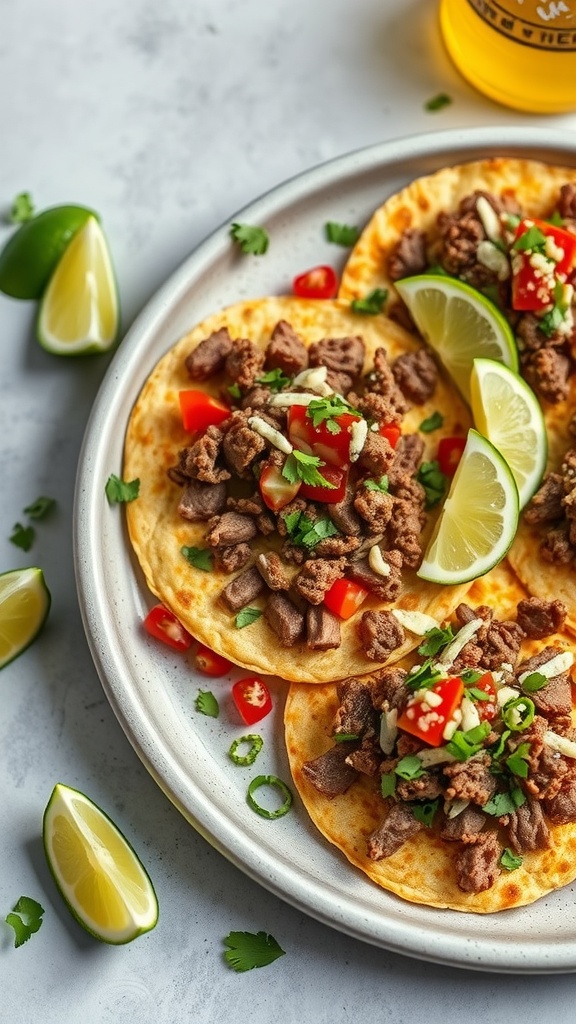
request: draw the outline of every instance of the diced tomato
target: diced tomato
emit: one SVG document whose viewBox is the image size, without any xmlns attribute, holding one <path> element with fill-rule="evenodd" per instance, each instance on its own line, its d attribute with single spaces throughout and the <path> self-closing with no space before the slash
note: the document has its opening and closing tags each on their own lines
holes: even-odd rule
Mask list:
<svg viewBox="0 0 576 1024">
<path fill-rule="evenodd" d="M 326 419 L 315 427 L 307 407 L 303 405 L 294 405 L 289 408 L 288 417 L 288 436 L 293 446 L 299 450 L 309 454 L 315 455 L 324 461 L 336 466 L 348 466 L 351 436 L 350 430 L 353 423 L 359 420 L 359 414 L 343 413 L 330 420 L 333 429 L 329 430 Z M 334 423 L 338 429 L 334 430 Z"/>
<path fill-rule="evenodd" d="M 263 501 L 272 511 L 277 512 L 295 498 L 301 488 L 301 481 L 290 482 L 282 476 L 281 468 L 272 463 L 266 463 L 261 472 L 259 480 L 259 486 Z"/>
<path fill-rule="evenodd" d="M 445 437 L 440 440 L 438 448 L 438 462 L 441 472 L 447 476 L 453 476 L 456 471 L 466 444 L 466 437 Z"/>
<path fill-rule="evenodd" d="M 340 502 L 345 498 L 348 474 L 347 468 L 339 468 L 335 466 L 322 464 L 317 468 L 323 478 L 333 485 L 332 487 L 302 483 L 298 492 L 299 496 L 311 501 L 323 502 L 328 504 Z"/>
<path fill-rule="evenodd" d="M 313 299 L 327 299 L 334 298 L 337 294 L 339 285 L 336 273 L 332 267 L 325 265 L 319 265 L 308 270 L 295 278 L 293 282 L 293 294 L 299 297 Z"/>
<path fill-rule="evenodd" d="M 272 701 L 270 693 L 266 684 L 256 677 L 247 677 L 236 682 L 232 688 L 232 696 L 239 713 L 246 725 L 251 725 L 263 719 L 272 709 Z"/>
<path fill-rule="evenodd" d="M 491 672 L 487 672 L 477 681 L 472 684 L 472 689 L 480 690 L 487 694 L 488 699 L 478 699 L 474 700 L 475 706 L 481 721 L 490 721 L 496 716 L 497 710 L 497 705 L 496 690 Z"/>
<path fill-rule="evenodd" d="M 554 259 L 545 266 L 550 269 L 542 271 L 538 266 L 539 261 L 530 250 L 524 251 L 513 248 L 512 304 L 514 309 L 540 311 L 554 302 L 554 288 L 557 283 L 565 283 L 576 264 L 576 236 L 562 228 L 535 218 L 521 220 L 516 230 L 515 241 L 522 237 L 533 226 L 546 236 L 552 239 L 560 254 L 560 259 Z"/>
<path fill-rule="evenodd" d="M 368 591 L 353 580 L 342 577 L 334 582 L 324 596 L 324 603 L 329 610 L 343 619 L 348 619 L 358 610 L 368 595 Z"/>
<path fill-rule="evenodd" d="M 393 449 L 395 449 L 401 434 L 401 428 L 395 424 L 381 424 L 378 431 L 380 435 L 386 438 Z"/>
<path fill-rule="evenodd" d="M 144 627 L 151 636 L 162 641 L 170 647 L 182 652 L 188 650 L 192 644 L 193 638 L 183 626 L 172 612 L 162 604 L 156 604 L 148 613 L 144 620 Z"/>
<path fill-rule="evenodd" d="M 426 691 L 418 691 L 410 698 L 404 711 L 398 718 L 398 728 L 415 736 L 431 746 L 441 746 L 445 741 L 443 735 L 445 728 L 463 699 L 464 685 L 460 677 L 451 677 L 440 681 Z"/>
<path fill-rule="evenodd" d="M 231 662 L 207 646 L 200 644 L 197 649 L 194 655 L 194 663 L 197 670 L 208 676 L 215 677 L 219 677 L 225 675 L 231 667 Z"/>
<path fill-rule="evenodd" d="M 204 431 L 211 425 L 217 425 L 229 417 L 231 413 L 230 408 L 205 392 L 198 389 L 180 390 L 179 397 L 183 425 L 185 430 L 191 432 Z"/>
</svg>

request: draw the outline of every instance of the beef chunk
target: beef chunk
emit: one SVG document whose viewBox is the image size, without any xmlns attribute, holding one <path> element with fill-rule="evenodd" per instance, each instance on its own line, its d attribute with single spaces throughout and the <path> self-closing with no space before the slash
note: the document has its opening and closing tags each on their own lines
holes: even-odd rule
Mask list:
<svg viewBox="0 0 576 1024">
<path fill-rule="evenodd" d="M 541 802 L 529 797 L 524 804 L 519 807 L 512 813 L 506 816 L 508 820 L 506 826 L 509 844 L 513 851 L 518 854 L 546 848 L 550 845 L 549 831 L 544 817 Z"/>
<path fill-rule="evenodd" d="M 180 451 L 178 469 L 187 477 L 211 484 L 217 484 L 230 479 L 231 473 L 221 464 L 221 452 L 223 437 L 223 431 L 212 424 L 204 434 L 191 446 Z"/>
<path fill-rule="evenodd" d="M 331 559 L 314 558 L 306 560 L 295 581 L 295 589 L 298 594 L 311 604 L 317 605 L 322 602 L 326 593 L 337 579 L 343 576 L 346 568 L 347 562 L 345 558 Z"/>
<path fill-rule="evenodd" d="M 266 444 L 262 436 L 252 429 L 247 422 L 248 413 L 238 412 L 233 414 L 226 428 L 222 444 L 222 452 L 227 465 L 236 476 L 253 479 L 251 469 L 252 465 L 256 458 L 266 450 Z"/>
<path fill-rule="evenodd" d="M 249 388 L 253 386 L 257 377 L 261 375 L 264 367 L 264 354 L 250 339 L 239 339 L 234 342 L 233 347 L 226 359 L 225 368 L 228 375 L 237 383 L 240 388 Z"/>
<path fill-rule="evenodd" d="M 360 533 L 362 528 L 360 519 L 354 509 L 354 505 L 355 493 L 352 487 L 348 486 L 344 499 L 340 502 L 328 505 L 327 509 L 330 519 L 341 533 L 347 536 L 356 536 Z"/>
<path fill-rule="evenodd" d="M 390 488 L 394 491 L 397 485 L 404 482 L 406 477 L 413 477 L 416 473 L 422 460 L 425 446 L 423 438 L 418 434 L 402 434 L 398 440 L 395 450 L 395 458 L 388 472 Z"/>
<path fill-rule="evenodd" d="M 438 377 L 438 371 L 436 363 L 432 356 L 423 348 L 415 352 L 405 353 L 396 359 L 392 367 L 393 375 L 400 389 L 409 401 L 417 405 L 423 404 L 434 392 Z"/>
<path fill-rule="evenodd" d="M 342 733 L 362 736 L 368 731 L 375 732 L 378 727 L 378 716 L 372 701 L 372 691 L 369 685 L 356 678 L 349 678 L 341 683 L 339 687 L 339 697 L 340 703 L 335 715 L 333 728 L 335 733 Z"/>
<path fill-rule="evenodd" d="M 568 393 L 568 381 L 570 370 L 570 360 L 565 354 L 551 347 L 546 347 L 532 354 L 523 364 L 523 373 L 526 379 L 538 396 L 551 404 L 557 404 L 565 399 Z"/>
<path fill-rule="evenodd" d="M 524 513 L 525 522 L 530 525 L 538 525 L 542 523 L 549 523 L 562 519 L 563 513 L 562 500 L 565 495 L 562 475 L 557 473 L 549 473 L 539 489 L 529 502 Z"/>
<path fill-rule="evenodd" d="M 257 569 L 253 566 L 233 579 L 224 589 L 220 596 L 220 600 L 232 613 L 236 613 L 249 604 L 265 590 L 265 583 Z"/>
<path fill-rule="evenodd" d="M 387 439 L 377 432 L 368 430 L 365 443 L 358 459 L 358 465 L 370 475 L 378 478 L 387 473 L 395 458 L 395 454 L 394 450 Z"/>
<path fill-rule="evenodd" d="M 396 787 L 396 793 L 399 799 L 406 801 L 435 799 L 442 794 L 442 788 L 438 777 L 430 772 L 425 772 L 420 777 L 410 780 L 399 780 Z"/>
<path fill-rule="evenodd" d="M 409 407 L 409 403 L 399 388 L 394 377 L 385 348 L 380 347 L 375 350 L 373 368 L 367 378 L 365 394 L 355 404 L 368 418 L 372 418 L 380 422 L 391 423 L 399 422 Z"/>
<path fill-rule="evenodd" d="M 354 537 L 338 535 L 334 535 L 323 539 L 316 544 L 314 550 L 316 555 L 323 558 L 337 558 L 355 551 L 360 547 L 361 541 L 358 537 Z"/>
<path fill-rule="evenodd" d="M 348 572 L 350 577 L 383 601 L 392 602 L 396 600 L 400 593 L 402 582 L 401 572 L 403 561 L 401 553 L 395 549 L 382 552 L 384 561 L 390 569 L 388 576 L 383 576 L 372 570 L 367 559 L 361 559 L 351 562 Z"/>
<path fill-rule="evenodd" d="M 500 670 L 503 664 L 516 665 L 522 641 L 524 637 L 524 632 L 518 623 L 511 621 L 505 621 L 493 620 L 488 626 L 485 637 L 477 637 L 477 641 L 482 648 L 482 656 L 480 664 L 489 671 Z"/>
<path fill-rule="evenodd" d="M 290 587 L 290 582 L 283 565 L 282 561 L 277 553 L 273 552 L 259 554 L 256 560 L 256 566 L 268 587 L 273 591 L 286 590 Z"/>
<path fill-rule="evenodd" d="M 404 629 L 392 613 L 385 611 L 367 611 L 363 613 L 360 624 L 360 637 L 363 649 L 367 657 L 375 661 L 385 662 L 390 654 L 404 642 L 405 636 Z"/>
<path fill-rule="evenodd" d="M 497 280 L 497 274 L 478 261 L 477 254 L 478 244 L 486 239 L 486 234 L 477 210 L 477 200 L 482 194 L 494 209 L 498 210 L 499 204 L 495 197 L 487 193 L 476 192 L 462 200 L 457 211 L 448 213 L 443 211 L 438 215 L 438 225 L 441 239 L 440 262 L 448 273 L 461 278 L 479 290 Z"/>
<path fill-rule="evenodd" d="M 300 639 L 304 629 L 304 616 L 289 598 L 277 591 L 269 597 L 264 612 L 264 616 L 268 624 L 278 637 L 282 645 L 287 647 L 292 646 Z"/>
<path fill-rule="evenodd" d="M 274 329 L 265 354 L 265 365 L 268 370 L 279 369 L 289 377 L 293 377 L 308 366 L 308 350 L 297 333 L 287 321 L 280 320 Z"/>
<path fill-rule="evenodd" d="M 224 483 L 206 484 L 196 481 L 190 481 L 186 487 L 180 499 L 178 506 L 178 514 L 183 518 L 191 522 L 205 521 L 224 510 L 226 503 L 226 488 Z"/>
<path fill-rule="evenodd" d="M 191 379 L 202 382 L 223 369 L 227 357 L 232 349 L 233 343 L 227 328 L 221 328 L 202 341 L 188 356 L 185 361 L 186 370 Z"/>
<path fill-rule="evenodd" d="M 558 211 L 563 219 L 572 221 L 576 220 L 576 185 L 571 182 L 563 185 L 560 190 L 560 196 L 558 206 Z"/>
<path fill-rule="evenodd" d="M 253 518 L 234 512 L 227 511 L 221 515 L 213 517 L 209 522 L 206 537 L 206 541 L 210 547 L 228 546 L 238 543 L 248 542 L 256 536 L 257 528 Z"/>
<path fill-rule="evenodd" d="M 544 801 L 544 808 L 549 819 L 554 825 L 565 824 L 576 821 L 576 777 L 570 774 L 567 781 L 553 799 Z"/>
<path fill-rule="evenodd" d="M 388 492 L 359 486 L 354 502 L 354 509 L 367 523 L 371 533 L 376 534 L 382 534 L 391 520 L 396 500 Z"/>
<path fill-rule="evenodd" d="M 552 564 L 568 565 L 573 561 L 575 552 L 574 548 L 570 540 L 568 525 L 565 523 L 555 528 L 548 530 L 540 546 L 540 552 L 544 560 Z"/>
<path fill-rule="evenodd" d="M 449 841 L 460 841 L 464 843 L 470 843 L 475 841 L 477 837 L 484 827 L 488 817 L 481 811 L 472 806 L 467 806 L 458 814 L 453 817 L 447 817 L 442 825 L 440 834 L 442 839 Z"/>
<path fill-rule="evenodd" d="M 560 600 L 546 601 L 532 597 L 518 602 L 517 613 L 517 622 L 528 637 L 534 639 L 543 639 L 562 629 L 568 611 L 565 606 Z"/>
<path fill-rule="evenodd" d="M 405 684 L 407 673 L 405 669 L 395 666 L 383 668 L 376 672 L 373 678 L 375 689 L 373 697 L 373 703 L 378 709 L 393 708 L 402 709 L 407 702 L 408 694 Z"/>
<path fill-rule="evenodd" d="M 479 893 L 491 888 L 500 874 L 499 860 L 502 852 L 496 832 L 490 830 L 479 835 L 475 843 L 464 844 L 457 854 L 455 864 L 458 887 L 464 892 Z"/>
<path fill-rule="evenodd" d="M 422 558 L 422 548 L 420 542 L 420 537 L 423 524 L 421 510 L 409 501 L 396 498 L 393 509 L 393 513 L 387 528 L 388 547 L 399 550 L 403 558 L 404 564 L 410 568 L 418 568 Z"/>
<path fill-rule="evenodd" d="M 389 857 L 393 854 L 409 839 L 416 834 L 425 826 L 417 820 L 408 806 L 397 802 L 392 807 L 386 818 L 372 833 L 368 838 L 367 854 L 370 859 L 376 861 Z"/>
<path fill-rule="evenodd" d="M 337 374 L 345 374 L 350 380 L 350 384 L 362 372 L 365 356 L 365 347 L 362 338 L 357 336 L 338 338 L 325 338 L 312 344 L 309 349 L 309 362 L 311 366 L 318 366 L 325 365 L 329 371 L 333 371 Z"/>
<path fill-rule="evenodd" d="M 530 694 L 530 696 L 539 712 L 546 716 L 553 715 L 565 715 L 570 714 L 572 708 L 571 687 L 570 673 L 566 671 L 549 679 L 546 685 Z M 521 663 L 518 667 L 517 674 L 521 675 L 525 672 L 532 673 L 538 671 L 540 667 L 562 652 L 562 648 L 554 646 L 547 646 L 535 655 Z"/>
<path fill-rule="evenodd" d="M 349 754 L 346 760 L 346 762 L 361 773 L 370 777 L 374 777 L 379 774 L 382 752 L 375 742 L 373 738 L 365 738 L 358 749 Z"/>
<path fill-rule="evenodd" d="M 246 565 L 251 557 L 251 551 L 250 546 L 246 543 L 235 544 L 216 548 L 214 552 L 215 565 L 218 570 L 230 573 L 238 571 Z"/>
<path fill-rule="evenodd" d="M 308 605 L 306 612 L 306 644 L 312 650 L 326 650 L 339 648 L 341 641 L 340 619 L 332 613 L 323 605 Z"/>
<path fill-rule="evenodd" d="M 343 741 L 316 758 L 303 764 L 302 769 L 302 774 L 320 793 L 329 798 L 345 793 L 358 777 L 358 772 L 345 761 L 348 756 L 355 748 L 355 744 Z"/>
<path fill-rule="evenodd" d="M 569 770 L 567 763 L 560 753 L 543 744 L 537 756 L 534 753 L 534 744 L 531 742 L 529 759 L 529 775 L 524 784 L 526 791 L 541 800 L 553 800 L 564 787 Z M 521 739 L 525 742 L 530 742 L 529 735 L 524 741 L 524 732 Z M 546 719 L 541 719 L 547 727 L 548 723 Z"/>
<path fill-rule="evenodd" d="M 399 280 L 404 277 L 423 273 L 427 266 L 426 239 L 425 233 L 419 229 L 409 229 L 403 232 L 398 242 L 393 248 L 388 261 L 388 272 L 392 281 Z"/>
<path fill-rule="evenodd" d="M 446 796 L 450 799 L 464 799 L 481 806 L 487 802 L 496 790 L 496 779 L 490 772 L 491 758 L 483 753 L 479 753 L 465 761 L 446 765 L 443 769 L 443 773 L 449 781 L 446 790 Z"/>
</svg>

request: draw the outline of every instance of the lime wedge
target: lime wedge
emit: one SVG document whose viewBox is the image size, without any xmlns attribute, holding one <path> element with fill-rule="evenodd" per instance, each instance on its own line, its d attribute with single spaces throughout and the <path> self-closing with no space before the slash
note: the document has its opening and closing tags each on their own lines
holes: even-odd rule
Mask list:
<svg viewBox="0 0 576 1024">
<path fill-rule="evenodd" d="M 425 274 L 399 280 L 395 285 L 421 334 L 436 352 L 465 399 L 470 402 L 470 375 L 474 357 L 484 357 L 499 360 L 514 370 L 518 370 L 518 358 L 515 340 L 509 324 L 497 307 L 481 293 L 458 279 L 436 274 Z"/>
<path fill-rule="evenodd" d="M 38 338 L 43 347 L 54 354 L 73 355 L 107 351 L 115 343 L 119 325 L 119 310 L 115 277 L 106 239 L 98 221 L 91 216 L 69 244 L 56 267 L 41 302 L 38 324 Z"/>
<path fill-rule="evenodd" d="M 480 432 L 485 435 L 505 458 L 514 476 L 518 489 L 521 510 L 539 486 L 546 466 L 547 456 L 547 435 L 542 409 L 534 393 L 522 378 L 500 362 L 489 359 L 480 358 L 474 360 L 470 383 L 472 408 L 475 425 Z"/>
<path fill-rule="evenodd" d="M 19 655 L 29 646 L 39 633 L 43 626 L 49 611 L 51 598 L 45 582 L 42 570 L 38 568 L 23 568 L 0 574 L 0 670 Z"/>
<path fill-rule="evenodd" d="M 52 793 L 43 817 L 43 840 L 46 857 L 58 889 L 72 914 L 85 929 L 101 941 L 113 944 L 125 944 L 153 928 L 158 920 L 158 904 L 151 880 L 133 849 L 109 817 L 81 792 L 58 783 Z"/>
<path fill-rule="evenodd" d="M 42 294 L 56 266 L 72 238 L 90 217 L 98 217 L 93 211 L 81 206 L 65 205 L 48 209 L 22 224 L 9 239 L 0 253 L 0 291 L 18 299 L 38 299 Z"/>
<path fill-rule="evenodd" d="M 451 585 L 466 582 L 482 576 L 502 560 L 514 539 L 519 517 L 519 504 L 517 487 L 508 464 L 492 443 L 472 428 L 468 433 L 467 442 L 435 529 L 417 574 L 422 578 L 437 583 Z"/>
</svg>

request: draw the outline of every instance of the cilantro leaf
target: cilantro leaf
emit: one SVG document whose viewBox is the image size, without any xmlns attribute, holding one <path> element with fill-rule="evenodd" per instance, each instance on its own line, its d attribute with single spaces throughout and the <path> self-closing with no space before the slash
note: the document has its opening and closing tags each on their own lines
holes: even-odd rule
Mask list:
<svg viewBox="0 0 576 1024">
<path fill-rule="evenodd" d="M 422 765 L 422 761 L 415 755 L 407 755 L 399 761 L 394 770 L 398 776 L 406 780 L 412 780 L 421 777 L 424 773 L 424 769 Z"/>
<path fill-rule="evenodd" d="M 241 391 L 240 387 L 237 382 L 232 383 L 234 384 L 229 385 L 227 389 L 231 397 L 235 399 L 241 399 Z"/>
<path fill-rule="evenodd" d="M 515 812 L 517 808 L 525 803 L 526 797 L 524 793 L 519 789 L 515 788 L 508 793 L 497 793 L 481 808 L 488 814 L 498 817 Z"/>
<path fill-rule="evenodd" d="M 528 742 L 522 742 L 510 756 L 506 758 L 506 764 L 510 772 L 521 778 L 528 778 L 528 767 L 527 760 L 529 756 L 531 744 Z"/>
<path fill-rule="evenodd" d="M 238 243 L 243 253 L 257 255 L 262 255 L 266 253 L 269 243 L 269 237 L 267 233 L 263 228 L 242 223 L 232 223 L 230 233 L 234 241 Z"/>
<path fill-rule="evenodd" d="M 539 227 L 533 224 L 515 240 L 512 245 L 512 249 L 523 252 L 528 251 L 543 252 L 546 242 L 546 236 Z"/>
<path fill-rule="evenodd" d="M 255 933 L 244 931 L 233 931 L 222 941 L 228 947 L 224 953 L 225 961 L 237 972 L 244 972 L 256 968 L 267 966 L 286 953 L 272 936 L 262 931 Z"/>
<path fill-rule="evenodd" d="M 382 475 L 378 481 L 371 479 L 364 480 L 365 489 L 387 493 L 389 490 L 389 480 L 387 475 Z"/>
<path fill-rule="evenodd" d="M 24 509 L 24 513 L 33 519 L 42 519 L 55 507 L 56 503 L 55 499 L 48 497 L 40 496 L 31 504 Z"/>
<path fill-rule="evenodd" d="M 333 733 L 332 737 L 336 743 L 341 742 L 345 742 L 356 741 L 360 739 L 359 735 L 355 733 L 345 733 Z"/>
<path fill-rule="evenodd" d="M 428 100 L 424 105 L 424 109 L 429 112 L 436 112 L 451 104 L 452 100 L 448 94 L 441 92 Z"/>
<path fill-rule="evenodd" d="M 345 247 L 350 247 L 354 245 L 360 236 L 360 231 L 358 227 L 348 225 L 332 221 L 328 221 L 325 226 L 326 230 L 326 236 L 328 241 Z"/>
<path fill-rule="evenodd" d="M 515 855 L 510 848 L 505 848 L 500 858 L 500 863 L 502 867 L 509 871 L 515 870 L 521 866 L 523 862 L 522 856 Z"/>
<path fill-rule="evenodd" d="M 324 398 L 313 399 L 307 407 L 307 417 L 311 418 L 314 427 L 316 428 L 324 422 L 330 433 L 337 434 L 342 430 L 341 425 L 336 422 L 336 417 L 346 413 L 354 413 L 354 410 L 339 396 L 335 394 Z M 360 419 L 361 414 L 357 414 Z"/>
<path fill-rule="evenodd" d="M 13 928 L 15 935 L 15 949 L 27 941 L 33 934 L 39 930 L 42 924 L 42 917 L 45 912 L 43 907 L 35 900 L 26 896 L 21 896 L 13 908 L 12 912 L 7 915 L 5 920 L 8 925 Z"/>
<path fill-rule="evenodd" d="M 128 482 L 121 479 L 114 474 L 110 474 L 105 486 L 105 493 L 110 504 L 117 503 L 125 503 L 133 501 L 138 497 L 140 485 L 140 480 L 137 478 Z"/>
<path fill-rule="evenodd" d="M 434 656 L 454 639 L 454 635 L 450 624 L 445 628 L 437 627 L 433 627 L 425 633 L 425 640 L 418 648 L 418 653 L 427 656 Z"/>
<path fill-rule="evenodd" d="M 388 293 L 387 289 L 376 288 L 363 298 L 352 300 L 350 305 L 353 312 L 362 315 L 376 315 L 383 312 L 384 305 L 388 297 Z"/>
<path fill-rule="evenodd" d="M 385 798 L 394 795 L 396 787 L 396 777 L 394 772 L 390 772 L 382 775 L 380 785 L 381 795 Z"/>
<path fill-rule="evenodd" d="M 541 673 L 537 671 L 534 671 L 523 680 L 522 689 L 529 693 L 536 692 L 548 684 L 549 680 Z"/>
<path fill-rule="evenodd" d="M 472 685 L 480 679 L 481 679 L 484 674 L 484 672 L 473 669 L 468 669 L 462 672 L 460 676 L 463 682 L 467 687 Z"/>
<path fill-rule="evenodd" d="M 311 518 L 300 511 L 296 511 L 285 516 L 284 520 L 291 543 L 296 546 L 313 547 L 323 539 L 335 535 L 339 532 L 336 527 L 328 517 L 322 517 L 314 522 Z"/>
<path fill-rule="evenodd" d="M 31 526 L 24 526 L 19 522 L 14 524 L 13 531 L 9 539 L 16 546 L 27 552 L 31 549 L 35 539 L 35 529 Z"/>
<path fill-rule="evenodd" d="M 420 802 L 414 802 L 409 805 L 415 818 L 429 828 L 432 824 L 441 799 L 437 798 L 434 800 L 428 800 Z"/>
<path fill-rule="evenodd" d="M 9 222 L 15 224 L 21 224 L 33 218 L 34 214 L 34 206 L 29 192 L 22 192 L 15 197 L 12 203 L 9 216 Z"/>
<path fill-rule="evenodd" d="M 442 678 L 442 673 L 440 670 L 433 668 L 432 662 L 432 658 L 428 658 L 424 663 L 408 673 L 404 681 L 404 685 L 411 691 L 431 687 Z"/>
<path fill-rule="evenodd" d="M 258 383 L 267 385 L 272 391 L 279 391 L 281 390 L 290 383 L 290 378 L 284 374 L 280 368 L 276 368 L 266 372 L 261 376 L 256 378 L 256 382 Z"/>
<path fill-rule="evenodd" d="M 211 572 L 213 568 L 212 558 L 212 554 L 208 549 L 191 546 L 184 546 L 180 549 L 182 554 L 193 567 L 204 572 Z"/>
<path fill-rule="evenodd" d="M 195 701 L 195 706 L 197 711 L 209 717 L 217 718 L 219 714 L 219 705 L 217 700 L 213 693 L 209 691 L 201 691 L 200 689 Z"/>
<path fill-rule="evenodd" d="M 425 433 L 429 433 L 434 431 L 442 426 L 444 422 L 444 417 L 439 411 L 435 411 L 428 417 L 421 422 L 419 426 L 419 430 Z"/>
<path fill-rule="evenodd" d="M 485 721 L 471 729 L 464 731 L 456 730 L 451 739 L 446 745 L 446 749 L 461 762 L 467 760 L 484 747 L 484 741 L 492 730 L 489 722 Z"/>
<path fill-rule="evenodd" d="M 235 626 L 239 629 L 246 627 L 259 619 L 263 612 L 259 609 L 247 606 L 238 613 L 235 618 Z"/>
<path fill-rule="evenodd" d="M 447 479 L 440 469 L 437 459 L 432 461 L 422 463 L 416 475 L 417 479 L 424 488 L 426 495 L 426 508 L 430 509 L 439 503 L 444 495 L 447 487 Z"/>
<path fill-rule="evenodd" d="M 299 480 L 311 486 L 324 487 L 331 489 L 335 489 L 336 485 L 327 480 L 320 472 L 317 467 L 321 464 L 320 457 L 309 455 L 296 449 L 294 449 L 287 458 L 282 469 L 282 476 L 291 483 L 293 483 Z"/>
</svg>

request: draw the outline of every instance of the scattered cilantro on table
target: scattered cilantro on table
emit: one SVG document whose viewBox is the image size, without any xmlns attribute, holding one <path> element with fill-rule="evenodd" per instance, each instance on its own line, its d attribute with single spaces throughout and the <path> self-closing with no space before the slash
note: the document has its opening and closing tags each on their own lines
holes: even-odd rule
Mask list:
<svg viewBox="0 0 576 1024">
<path fill-rule="evenodd" d="M 11 543 L 27 552 L 31 549 L 35 539 L 35 529 L 31 526 L 25 526 L 18 521 L 14 526 L 10 539 Z"/>
<path fill-rule="evenodd" d="M 40 496 L 32 503 L 25 508 L 24 509 L 24 513 L 28 515 L 30 518 L 38 520 L 43 518 L 55 507 L 56 503 L 55 499 L 44 496 Z"/>
<path fill-rule="evenodd" d="M 8 219 L 11 224 L 20 224 L 31 219 L 34 215 L 34 205 L 31 196 L 29 192 L 22 192 L 15 197 L 12 203 Z"/>
<path fill-rule="evenodd" d="M 262 255 L 266 253 L 269 245 L 269 237 L 267 232 L 263 228 L 242 223 L 232 223 L 230 233 L 233 239 L 240 246 L 242 253 L 257 255 Z"/>
<path fill-rule="evenodd" d="M 452 103 L 452 99 L 448 94 L 441 92 L 428 100 L 424 105 L 424 109 L 429 112 L 436 112 L 444 108 Z"/>
<path fill-rule="evenodd" d="M 39 930 L 42 924 L 44 909 L 37 901 L 30 897 L 21 896 L 5 919 L 6 923 L 14 930 L 15 936 L 14 944 L 16 949 L 26 942 L 32 935 Z"/>
<path fill-rule="evenodd" d="M 244 931 L 231 931 L 223 941 L 227 948 L 224 953 L 224 958 L 231 968 L 237 972 L 243 972 L 269 965 L 285 953 L 273 936 L 263 931 L 256 933 Z"/>
</svg>

